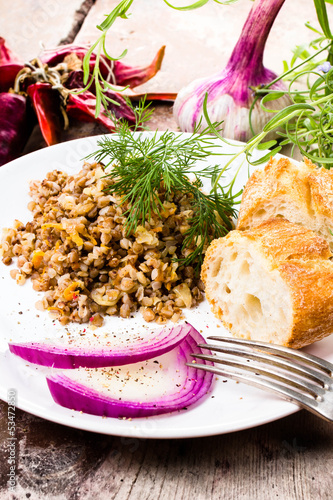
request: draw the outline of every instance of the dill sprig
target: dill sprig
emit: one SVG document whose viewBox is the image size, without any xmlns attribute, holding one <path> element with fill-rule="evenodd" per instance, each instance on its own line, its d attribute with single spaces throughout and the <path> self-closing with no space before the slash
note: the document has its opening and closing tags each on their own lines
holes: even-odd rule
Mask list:
<svg viewBox="0 0 333 500">
<path fill-rule="evenodd" d="M 137 125 L 135 134 L 125 121 L 117 120 L 117 134 L 104 137 L 98 141 L 98 150 L 90 156 L 104 165 L 106 176 L 112 180 L 107 190 L 120 199 L 120 204 L 127 206 L 125 227 L 128 234 L 135 231 L 138 225 L 144 224 L 153 215 L 161 217 L 163 206 L 160 196 L 162 191 L 164 199 L 171 198 L 176 194 L 186 194 L 190 200 L 193 215 L 188 222 L 190 228 L 184 235 L 183 251 L 187 248 L 196 248 L 181 262 L 187 265 L 195 261 L 199 266 L 202 262 L 204 249 L 212 239 L 225 235 L 233 228 L 231 219 L 235 216 L 235 201 L 239 194 L 232 194 L 232 183 L 223 188 L 219 183 L 213 192 L 206 194 L 202 191 L 203 179 L 215 180 L 221 174 L 221 166 L 208 164 L 207 158 L 214 153 L 214 148 L 220 146 L 215 139 L 207 134 L 207 130 L 200 133 L 185 134 L 169 131 L 146 134 L 138 131 L 140 120 L 145 119 L 147 108 L 142 103 L 137 112 Z"/>
<path fill-rule="evenodd" d="M 231 205 L 227 206 L 229 200 L 221 195 L 214 193 L 207 195 L 198 190 L 193 192 L 194 198 L 192 203 L 193 211 L 193 215 L 188 222 L 190 227 L 185 234 L 182 249 L 193 246 L 195 242 L 195 250 L 185 259 L 181 262 L 186 266 L 196 260 L 200 267 L 203 261 L 204 251 L 207 243 L 216 238 L 224 236 L 232 229 L 230 218 L 231 214 L 229 210 Z M 212 227 L 213 229 L 213 238 L 212 237 Z"/>
</svg>

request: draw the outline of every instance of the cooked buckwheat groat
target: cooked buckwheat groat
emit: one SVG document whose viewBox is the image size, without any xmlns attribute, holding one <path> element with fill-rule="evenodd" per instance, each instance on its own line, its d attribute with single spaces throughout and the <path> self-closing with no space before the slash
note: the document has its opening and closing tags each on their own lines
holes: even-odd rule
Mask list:
<svg viewBox="0 0 333 500">
<path fill-rule="evenodd" d="M 126 226 L 129 206 L 106 191 L 111 181 L 106 175 L 102 165 L 94 163 L 85 163 L 81 171 L 72 176 L 58 170 L 48 173 L 44 181 L 31 181 L 30 186 L 32 220 L 24 224 L 16 219 L 13 227 L 4 229 L 0 246 L 3 264 L 17 263 L 17 267 L 9 272 L 20 286 L 30 277 L 34 290 L 46 293 L 37 303 L 37 309 L 48 310 L 50 315 L 64 324 L 69 322 L 88 323 L 94 326 L 102 326 L 104 315 L 118 315 L 126 319 L 139 309 L 145 321 L 163 323 L 169 320 L 176 322 L 181 318 L 183 308 L 194 306 L 203 300 L 203 288 L 192 266 L 180 265 L 179 260 L 193 251 L 195 243 L 187 248 L 183 248 L 184 235 L 189 228 L 189 221 L 193 215 L 191 195 L 178 192 L 169 193 L 161 186 L 157 194 L 161 203 L 160 217 L 152 211 L 150 218 L 128 233 Z"/>
</svg>

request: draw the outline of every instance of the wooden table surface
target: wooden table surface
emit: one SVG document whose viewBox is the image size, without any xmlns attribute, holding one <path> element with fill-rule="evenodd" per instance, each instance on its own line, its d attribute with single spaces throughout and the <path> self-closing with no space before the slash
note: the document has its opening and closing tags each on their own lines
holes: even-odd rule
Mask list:
<svg viewBox="0 0 333 500">
<path fill-rule="evenodd" d="M 8 491 L 8 405 L 0 401 L 0 499 L 63 500 L 87 499 L 102 500 L 199 500 L 203 499 L 268 500 L 331 499 L 333 482 L 333 426 L 303 410 L 283 419 L 254 428 L 218 436 L 178 440 L 139 439 L 108 436 L 72 429 L 42 419 L 16 409 L 16 493 Z M 110 43 L 116 55 L 129 46 L 129 62 L 148 63 L 160 45 L 167 41 L 166 58 L 161 73 L 143 89 L 176 91 L 193 78 L 220 69 L 236 40 L 251 4 L 250 0 L 241 0 L 233 6 L 219 6 L 213 2 L 186 18 L 166 7 L 161 0 L 135 0 L 133 7 L 133 19 L 116 25 Z M 50 47 L 62 43 L 75 41 L 79 43 L 93 41 L 97 34 L 95 26 L 115 4 L 115 0 L 11 0 L 11 8 L 6 0 L 1 0 L 0 34 L 16 52 L 28 60 L 38 54 L 40 41 Z M 312 39 L 303 24 L 310 19 L 315 25 L 314 9 L 311 0 L 287 0 L 275 25 L 267 46 L 267 56 L 272 70 L 281 71 L 283 58 L 290 58 L 290 49 L 297 43 Z M 150 129 L 177 129 L 170 104 L 157 104 Z M 75 124 L 63 140 L 104 132 L 98 126 Z M 45 146 L 37 129 L 25 152 Z M 329 6 L 332 16 L 333 6 Z M 221 44 L 221 31 L 224 37 Z"/>
</svg>

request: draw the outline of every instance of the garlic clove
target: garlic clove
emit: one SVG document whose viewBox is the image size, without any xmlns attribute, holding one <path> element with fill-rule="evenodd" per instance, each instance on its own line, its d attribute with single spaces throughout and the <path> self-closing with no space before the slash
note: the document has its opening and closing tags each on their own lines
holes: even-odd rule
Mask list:
<svg viewBox="0 0 333 500">
<path fill-rule="evenodd" d="M 203 104 L 206 93 L 208 95 L 207 104 L 207 110 L 211 123 L 223 122 L 222 127 L 222 133 L 225 138 L 247 141 L 255 134 L 261 131 L 264 126 L 272 117 L 272 113 L 262 109 L 259 100 L 255 103 L 251 118 L 252 132 L 249 120 L 249 113 L 255 98 L 254 89 L 268 84 L 276 78 L 275 74 L 263 66 L 263 55 L 266 41 L 274 21 L 285 0 L 256 0 L 245 23 L 240 37 L 224 70 L 212 76 L 198 79 L 191 83 L 179 92 L 174 105 L 174 116 L 181 130 L 185 132 L 193 132 L 196 126 L 201 123 L 200 130 L 204 129 L 207 124 L 203 114 Z M 277 100 L 266 103 L 266 108 L 280 110 L 292 103 L 287 93 Z M 278 80 L 270 89 L 287 91 L 286 86 Z"/>
</svg>

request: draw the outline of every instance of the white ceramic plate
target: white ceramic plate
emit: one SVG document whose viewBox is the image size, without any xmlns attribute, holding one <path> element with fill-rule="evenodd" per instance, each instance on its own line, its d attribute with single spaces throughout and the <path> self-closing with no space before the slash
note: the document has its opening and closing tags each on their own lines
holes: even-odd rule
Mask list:
<svg viewBox="0 0 333 500">
<path fill-rule="evenodd" d="M 275 420 L 288 415 L 298 410 L 297 406 L 249 386 L 221 379 L 216 380 L 213 392 L 201 403 L 183 412 L 154 417 L 126 420 L 99 417 L 72 411 L 55 404 L 47 388 L 43 369 L 28 364 L 8 351 L 7 344 L 9 340 L 26 341 L 59 336 L 63 333 L 63 328 L 49 318 L 47 314 L 36 310 L 35 303 L 39 298 L 39 294 L 33 290 L 29 281 L 22 287 L 18 286 L 9 274 L 10 268 L 0 263 L 0 398 L 6 401 L 9 389 L 15 389 L 17 396 L 17 407 L 30 413 L 58 423 L 85 430 L 114 435 L 143 438 L 182 438 L 206 436 L 231 432 L 255 426 Z M 12 226 L 14 219 L 18 219 L 25 223 L 32 218 L 26 207 L 29 201 L 28 182 L 33 179 L 43 179 L 48 171 L 55 169 L 63 170 L 69 173 L 76 173 L 82 167 L 82 158 L 96 150 L 98 136 L 64 143 L 32 153 L 1 167 L 0 172 L 0 229 Z M 186 317 L 204 336 L 228 334 L 210 312 L 207 302 L 203 302 L 197 309 L 186 311 Z M 102 329 L 110 331 L 135 327 L 142 328 L 143 323 L 140 317 L 126 320 L 112 317 L 108 319 Z M 333 362 L 333 338 L 328 338 L 312 346 L 307 350 Z M 245 184 L 248 174 L 246 162 L 238 179 L 238 188 Z M 225 154 L 235 152 L 240 144 L 233 147 L 223 145 L 221 152 Z M 214 157 L 211 162 L 225 164 L 229 156 Z M 75 329 L 84 329 L 86 325 L 76 325 Z M 233 170 L 237 169 L 238 163 L 233 166 Z"/>
</svg>

